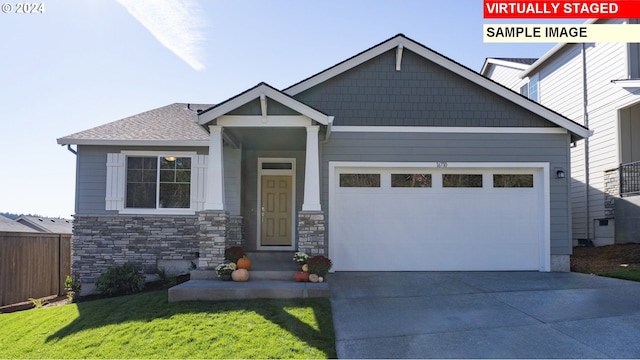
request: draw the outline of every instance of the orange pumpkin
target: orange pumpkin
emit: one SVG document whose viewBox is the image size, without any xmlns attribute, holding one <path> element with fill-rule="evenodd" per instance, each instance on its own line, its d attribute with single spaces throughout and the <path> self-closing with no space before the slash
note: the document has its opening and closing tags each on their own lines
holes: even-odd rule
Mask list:
<svg viewBox="0 0 640 360">
<path fill-rule="evenodd" d="M 296 282 L 308 282 L 309 280 L 309 273 L 300 271 L 295 273 L 294 278 Z"/>
<path fill-rule="evenodd" d="M 233 280 L 236 281 L 248 281 L 249 279 L 249 271 L 248 271 L 245 269 L 240 269 L 233 271 L 231 275 Z"/>
<path fill-rule="evenodd" d="M 245 257 L 241 258 L 239 258 L 237 262 L 237 268 L 239 269 L 243 269 L 250 270 L 251 268 L 252 262 L 249 258 Z"/>
</svg>

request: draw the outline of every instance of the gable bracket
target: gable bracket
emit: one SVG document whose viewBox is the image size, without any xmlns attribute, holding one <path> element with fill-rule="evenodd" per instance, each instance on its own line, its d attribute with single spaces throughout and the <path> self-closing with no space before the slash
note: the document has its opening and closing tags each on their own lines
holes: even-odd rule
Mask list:
<svg viewBox="0 0 640 360">
<path fill-rule="evenodd" d="M 267 102 L 266 95 L 263 93 L 261 93 L 260 96 L 261 110 L 263 124 L 267 122 Z"/>
<path fill-rule="evenodd" d="M 401 43 L 397 46 L 396 53 L 396 71 L 401 71 L 401 66 L 403 50 L 404 47 L 402 43 Z"/>
</svg>

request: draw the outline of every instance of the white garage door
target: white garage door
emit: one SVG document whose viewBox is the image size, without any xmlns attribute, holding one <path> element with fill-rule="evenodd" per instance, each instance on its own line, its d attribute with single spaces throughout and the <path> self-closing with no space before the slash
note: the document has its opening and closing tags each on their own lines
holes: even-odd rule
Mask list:
<svg viewBox="0 0 640 360">
<path fill-rule="evenodd" d="M 330 187 L 329 254 L 333 261 L 335 271 L 518 270 L 548 270 L 548 241 L 546 236 L 544 181 L 543 168 L 455 168 L 445 163 L 446 168 L 371 167 L 333 167 L 333 182 Z"/>
</svg>

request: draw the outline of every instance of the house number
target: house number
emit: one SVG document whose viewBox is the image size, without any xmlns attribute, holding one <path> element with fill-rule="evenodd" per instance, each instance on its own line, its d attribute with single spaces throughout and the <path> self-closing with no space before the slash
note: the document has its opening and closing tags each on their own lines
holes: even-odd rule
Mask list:
<svg viewBox="0 0 640 360">
<path fill-rule="evenodd" d="M 447 168 L 448 165 L 447 162 L 437 162 L 437 168 Z"/>
</svg>

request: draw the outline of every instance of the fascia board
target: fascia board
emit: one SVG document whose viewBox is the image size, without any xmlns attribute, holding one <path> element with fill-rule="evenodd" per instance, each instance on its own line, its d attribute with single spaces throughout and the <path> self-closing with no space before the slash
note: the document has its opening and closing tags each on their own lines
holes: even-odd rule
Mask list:
<svg viewBox="0 0 640 360">
<path fill-rule="evenodd" d="M 58 138 L 57 143 L 61 145 L 80 145 L 125 146 L 170 146 L 168 147 L 177 146 L 202 146 L 206 147 L 210 144 L 208 140 L 120 140 L 98 139 L 80 139 Z"/>
</svg>

